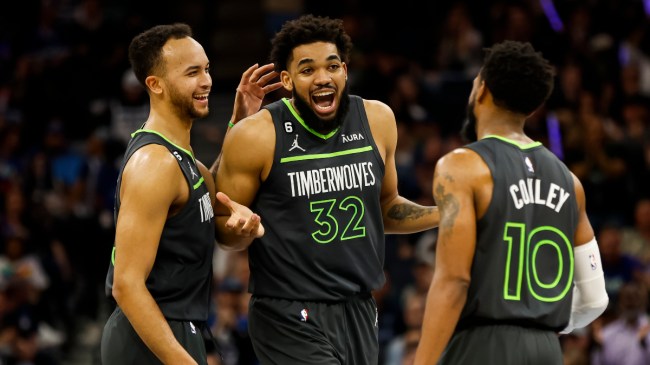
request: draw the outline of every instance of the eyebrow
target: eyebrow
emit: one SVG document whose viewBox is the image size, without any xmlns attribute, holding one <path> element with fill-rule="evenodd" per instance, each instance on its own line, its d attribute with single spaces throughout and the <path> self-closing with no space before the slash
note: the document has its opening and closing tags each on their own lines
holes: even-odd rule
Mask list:
<svg viewBox="0 0 650 365">
<path fill-rule="evenodd" d="M 185 73 L 186 72 L 197 70 L 201 68 L 201 67 L 196 65 L 194 66 L 190 66 L 185 69 Z"/>
<path fill-rule="evenodd" d="M 300 60 L 297 66 L 299 67 L 300 66 L 306 63 L 309 63 L 314 62 L 314 59 L 310 58 L 307 58 Z M 332 54 L 326 58 L 326 61 L 336 60 L 341 61 L 340 57 L 336 54 Z"/>
<path fill-rule="evenodd" d="M 192 71 L 199 70 L 210 66 L 209 62 L 204 68 L 204 66 L 196 65 L 190 66 L 186 68 L 184 72 L 186 73 Z"/>
</svg>

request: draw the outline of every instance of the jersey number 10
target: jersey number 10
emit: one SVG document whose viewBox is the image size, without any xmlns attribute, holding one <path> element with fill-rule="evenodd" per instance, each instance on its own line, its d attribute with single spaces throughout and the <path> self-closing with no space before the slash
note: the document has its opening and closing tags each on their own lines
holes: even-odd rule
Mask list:
<svg viewBox="0 0 650 365">
<path fill-rule="evenodd" d="M 504 300 L 520 301 L 525 275 L 528 292 L 536 299 L 543 302 L 557 302 L 566 296 L 573 281 L 574 265 L 573 248 L 571 243 L 564 233 L 553 227 L 547 226 L 535 228 L 529 232 L 525 224 L 508 222 L 505 227 L 504 240 L 508 246 L 506 262 L 504 286 Z M 546 269 L 545 281 L 540 280 L 540 273 Z M 556 271 L 553 279 L 553 273 L 548 273 L 554 266 Z M 545 250 L 542 256 L 540 250 Z M 553 280 L 548 280 L 549 276 Z"/>
</svg>

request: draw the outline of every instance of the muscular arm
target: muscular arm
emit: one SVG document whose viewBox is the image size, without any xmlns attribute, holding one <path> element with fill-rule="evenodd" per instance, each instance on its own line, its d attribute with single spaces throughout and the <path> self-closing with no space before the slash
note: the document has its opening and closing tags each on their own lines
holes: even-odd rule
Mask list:
<svg viewBox="0 0 650 365">
<path fill-rule="evenodd" d="M 229 206 L 223 204 L 224 200 L 220 198 L 215 210 L 217 237 L 219 243 L 224 249 L 239 250 L 247 248 L 255 237 L 259 237 L 263 232 L 263 226 L 259 232 L 254 224 L 260 225 L 260 218 L 248 209 L 255 197 L 262 181 L 270 169 L 273 157 L 275 141 L 275 131 L 268 111 L 262 110 L 233 127 L 224 142 L 222 159 L 216 173 L 216 190 L 226 195 L 232 200 L 239 203 Z"/>
<path fill-rule="evenodd" d="M 149 348 L 164 364 L 197 364 L 175 338 L 159 307 L 147 289 L 145 283 L 154 263 L 163 227 L 171 207 L 183 199 L 187 200 L 188 190 L 183 194 L 183 186 L 188 189 L 182 174 L 174 157 L 164 147 L 157 145 L 148 145 L 137 151 L 131 158 L 124 169 L 120 192 L 121 205 L 116 227 L 113 296 L 139 336 Z"/>
<path fill-rule="evenodd" d="M 375 142 L 384 161 L 385 167 L 385 174 L 382 182 L 381 203 L 385 233 L 413 233 L 437 227 L 440 217 L 437 206 L 423 206 L 415 203 L 399 195 L 397 174 L 395 160 L 395 152 L 397 141 L 397 129 L 394 115 L 391 109 L 383 103 L 366 100 L 364 103 Z"/>
<path fill-rule="evenodd" d="M 433 194 L 440 210 L 440 220 L 434 276 L 428 293 L 421 338 L 416 354 L 415 363 L 421 365 L 437 363 L 453 333 L 467 298 L 467 292 L 471 279 L 471 267 L 475 251 L 476 237 L 475 185 L 482 184 L 491 178 L 489 171 L 482 161 L 473 151 L 458 149 L 443 157 L 437 164 L 434 175 Z"/>
</svg>

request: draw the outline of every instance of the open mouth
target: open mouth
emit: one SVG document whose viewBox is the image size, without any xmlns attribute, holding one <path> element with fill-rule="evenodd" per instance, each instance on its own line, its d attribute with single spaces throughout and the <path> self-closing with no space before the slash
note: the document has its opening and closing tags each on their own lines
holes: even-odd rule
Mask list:
<svg viewBox="0 0 650 365">
<path fill-rule="evenodd" d="M 209 94 L 196 94 L 192 96 L 194 97 L 193 98 L 198 101 L 203 102 L 207 102 Z"/>
<path fill-rule="evenodd" d="M 312 94 L 312 101 L 315 107 L 316 112 L 325 113 L 331 112 L 334 107 L 335 103 L 335 96 L 334 91 L 323 91 Z"/>
</svg>

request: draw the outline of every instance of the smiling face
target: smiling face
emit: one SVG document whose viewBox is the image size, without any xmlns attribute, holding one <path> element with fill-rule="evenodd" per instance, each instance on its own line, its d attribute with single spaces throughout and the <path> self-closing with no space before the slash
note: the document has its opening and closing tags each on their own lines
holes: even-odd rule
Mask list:
<svg viewBox="0 0 650 365">
<path fill-rule="evenodd" d="M 194 119 L 207 116 L 209 112 L 208 103 L 208 97 L 212 84 L 212 80 L 209 71 L 209 61 L 202 46 L 191 37 L 179 39 L 170 39 L 163 48 L 163 69 L 161 73 L 165 91 L 167 92 L 166 98 L 173 107 L 180 118 L 187 118 Z"/>
<path fill-rule="evenodd" d="M 316 129 L 332 129 L 336 127 L 347 102 L 346 86 L 347 80 L 347 66 L 341 59 L 335 44 L 324 42 L 316 42 L 298 46 L 294 48 L 286 71 L 282 71 L 281 78 L 285 88 L 293 93 L 295 106 L 303 119 L 309 124 L 321 125 Z"/>
</svg>

